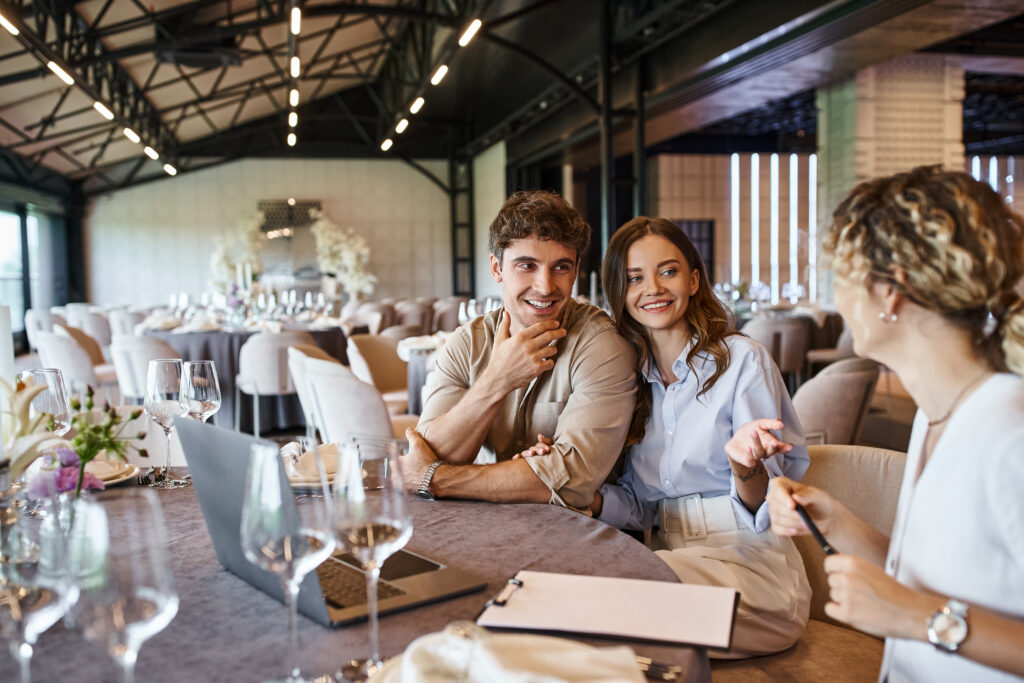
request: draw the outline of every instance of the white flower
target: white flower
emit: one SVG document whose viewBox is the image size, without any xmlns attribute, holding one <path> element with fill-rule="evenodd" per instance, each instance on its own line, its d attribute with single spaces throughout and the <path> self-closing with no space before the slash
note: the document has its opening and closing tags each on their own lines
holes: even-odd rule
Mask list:
<svg viewBox="0 0 1024 683">
<path fill-rule="evenodd" d="M 317 259 L 320 270 L 326 273 L 334 273 L 343 289 L 350 294 L 363 294 L 368 295 L 373 293 L 377 278 L 368 272 L 366 268 L 370 257 L 370 248 L 365 239 L 350 229 L 346 231 L 335 224 L 321 211 L 314 209 L 310 211 L 310 217 L 316 220 L 310 228 L 316 240 Z"/>
<path fill-rule="evenodd" d="M 2 458 L 10 461 L 10 475 L 13 480 L 21 475 L 30 464 L 45 451 L 61 447 L 70 447 L 70 442 L 50 432 L 44 415 L 37 416 L 34 420 L 30 416 L 30 406 L 34 398 L 48 388 L 44 385 L 25 386 L 19 382 L 14 389 L 0 378 L 0 382 L 8 396 L 8 409 L 4 411 L 3 424 L 3 434 L 4 446 Z"/>
</svg>

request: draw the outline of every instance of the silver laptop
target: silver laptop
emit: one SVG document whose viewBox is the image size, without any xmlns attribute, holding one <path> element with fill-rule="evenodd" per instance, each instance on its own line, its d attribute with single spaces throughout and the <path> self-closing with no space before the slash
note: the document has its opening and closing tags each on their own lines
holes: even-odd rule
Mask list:
<svg viewBox="0 0 1024 683">
<path fill-rule="evenodd" d="M 245 558 L 240 541 L 241 514 L 251 445 L 262 441 L 248 435 L 226 430 L 186 418 L 176 418 L 175 422 L 198 500 L 219 561 L 223 567 L 268 594 L 283 602 L 283 591 L 277 576 L 253 565 Z M 382 565 L 378 594 L 380 614 L 386 614 L 483 589 L 487 581 L 461 570 L 405 550 L 400 550 Z M 300 589 L 298 610 L 323 625 L 340 625 L 365 619 L 367 615 L 366 596 L 366 577 L 355 558 L 339 551 L 305 577 Z M 286 505 L 296 505 L 291 495 L 284 497 Z"/>
</svg>

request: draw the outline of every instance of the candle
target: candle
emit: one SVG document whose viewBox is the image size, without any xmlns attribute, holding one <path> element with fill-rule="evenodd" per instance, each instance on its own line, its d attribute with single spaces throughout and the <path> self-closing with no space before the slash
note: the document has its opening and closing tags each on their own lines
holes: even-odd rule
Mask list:
<svg viewBox="0 0 1024 683">
<path fill-rule="evenodd" d="M 236 275 L 236 283 L 239 290 L 243 290 L 244 288 L 243 271 L 241 263 L 235 263 Z"/>
<path fill-rule="evenodd" d="M 244 288 L 247 292 L 251 290 L 252 282 L 252 268 L 250 263 L 246 262 L 244 265 L 244 281 L 245 283 Z"/>
<path fill-rule="evenodd" d="M 599 305 L 597 297 L 597 275 L 595 271 L 591 271 L 590 276 L 590 287 L 589 291 L 590 303 L 596 306 Z"/>
<path fill-rule="evenodd" d="M 0 376 L 6 384 L 14 386 L 16 382 L 15 373 L 11 314 L 9 306 L 0 306 Z M 0 406 L 4 411 L 8 406 L 8 398 L 7 391 L 0 384 Z M 0 423 L 0 455 L 3 448 L 2 425 Z"/>
</svg>

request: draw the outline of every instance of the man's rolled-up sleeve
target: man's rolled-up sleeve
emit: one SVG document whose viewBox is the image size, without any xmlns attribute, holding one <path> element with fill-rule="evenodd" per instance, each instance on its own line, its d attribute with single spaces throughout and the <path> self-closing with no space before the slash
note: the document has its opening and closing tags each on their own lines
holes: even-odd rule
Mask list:
<svg viewBox="0 0 1024 683">
<path fill-rule="evenodd" d="M 587 510 L 596 492 L 614 465 L 621 451 L 634 412 L 636 393 L 636 378 L 633 350 L 611 327 L 594 335 L 576 353 L 571 373 L 572 391 L 558 420 L 551 450 L 548 454 L 529 457 L 527 461 L 534 472 L 552 492 L 551 502 L 580 510 Z"/>
<path fill-rule="evenodd" d="M 417 429 L 422 435 L 434 419 L 449 412 L 461 399 L 470 388 L 470 371 L 469 367 L 470 343 L 465 330 L 460 328 L 456 333 L 450 336 L 445 345 L 436 355 L 435 368 L 428 373 L 425 388 L 423 405 Z"/>
</svg>

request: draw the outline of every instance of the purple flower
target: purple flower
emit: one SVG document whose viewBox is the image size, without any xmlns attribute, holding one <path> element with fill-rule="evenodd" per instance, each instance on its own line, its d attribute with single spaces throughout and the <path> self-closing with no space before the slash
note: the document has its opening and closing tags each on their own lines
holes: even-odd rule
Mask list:
<svg viewBox="0 0 1024 683">
<path fill-rule="evenodd" d="M 61 492 L 74 491 L 78 485 L 79 471 L 79 467 L 61 467 L 56 478 L 57 490 Z M 82 490 L 102 490 L 105 488 L 103 482 L 96 476 L 88 472 L 84 472 L 82 480 Z"/>
<path fill-rule="evenodd" d="M 54 452 L 62 467 L 79 467 L 80 461 L 78 454 L 70 448 L 63 447 L 58 449 Z"/>
<path fill-rule="evenodd" d="M 26 488 L 26 492 L 31 499 L 40 499 L 49 497 L 58 493 L 57 482 L 58 471 L 54 469 L 42 469 L 28 481 Z"/>
</svg>

